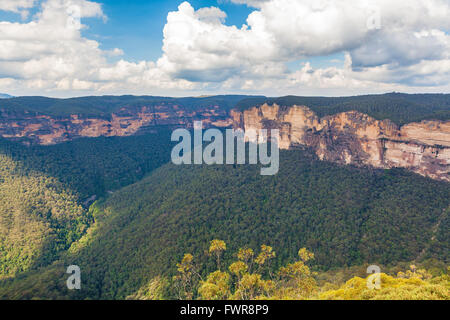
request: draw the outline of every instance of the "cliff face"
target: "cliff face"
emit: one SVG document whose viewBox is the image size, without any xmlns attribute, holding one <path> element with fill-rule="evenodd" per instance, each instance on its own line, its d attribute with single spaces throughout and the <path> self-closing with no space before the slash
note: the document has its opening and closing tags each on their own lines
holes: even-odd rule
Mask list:
<svg viewBox="0 0 450 320">
<path fill-rule="evenodd" d="M 92 117 L 83 117 L 76 114 L 66 118 L 59 118 L 29 113 L 13 113 L 0 110 L 0 135 L 5 138 L 22 141 L 26 143 L 47 145 L 59 143 L 81 137 L 120 136 L 127 136 L 137 134 L 163 126 L 176 127 L 192 127 L 194 121 L 199 120 L 203 121 L 206 126 L 225 127 L 231 125 L 231 121 L 228 117 L 227 113 L 216 106 L 205 107 L 194 110 L 178 106 L 166 106 L 162 105 L 153 107 L 124 108 L 106 118 Z"/>
<path fill-rule="evenodd" d="M 300 145 L 310 147 L 320 159 L 345 164 L 366 165 L 378 168 L 388 168 L 401 167 L 431 178 L 450 182 L 450 122 L 432 121 L 424 121 L 420 123 L 411 123 L 400 128 L 389 120 L 380 121 L 358 112 L 353 111 L 320 118 L 308 108 L 303 106 L 295 106 L 287 108 L 283 108 L 277 105 L 270 106 L 266 104 L 242 112 L 232 111 L 231 115 L 234 127 L 247 130 L 270 129 L 280 129 L 280 148 L 287 149 Z"/>
<path fill-rule="evenodd" d="M 431 178 L 450 182 L 450 121 L 423 121 L 419 123 L 412 123 L 399 127 L 389 120 L 380 121 L 359 112 L 353 111 L 320 118 L 308 108 L 303 106 L 281 107 L 275 104 L 271 106 L 267 104 L 241 112 L 231 111 L 230 115 L 218 106 L 198 107 L 194 110 L 183 106 L 163 104 L 159 106 L 143 107 L 125 107 L 107 117 L 89 117 L 77 115 L 61 118 L 27 112 L 14 113 L 0 109 L 0 135 L 5 138 L 22 141 L 25 143 L 49 145 L 71 140 L 80 137 L 127 136 L 153 130 L 159 127 L 192 127 L 194 121 L 200 120 L 204 122 L 205 127 L 227 127 L 232 126 L 246 129 L 280 129 L 280 148 L 287 149 L 300 145 L 310 147 L 320 159 L 345 164 L 366 165 L 378 168 L 402 167 Z"/>
</svg>

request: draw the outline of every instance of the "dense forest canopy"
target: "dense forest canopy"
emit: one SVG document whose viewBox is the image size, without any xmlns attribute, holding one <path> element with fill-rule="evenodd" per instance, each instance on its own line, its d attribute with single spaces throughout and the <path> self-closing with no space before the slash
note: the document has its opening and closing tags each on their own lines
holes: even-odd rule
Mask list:
<svg viewBox="0 0 450 320">
<path fill-rule="evenodd" d="M 84 290 L 76 293 L 76 298 L 124 298 L 134 293 L 156 276 L 170 277 L 176 274 L 176 264 L 187 252 L 193 254 L 204 267 L 201 271 L 204 275 L 215 270 L 205 251 L 209 242 L 214 238 L 226 240 L 230 253 L 225 253 L 223 263 L 229 263 L 235 258 L 230 254 L 245 245 L 256 251 L 262 243 L 272 246 L 278 252 L 272 263 L 274 270 L 293 261 L 299 248 L 305 247 L 315 253 L 315 269 L 320 271 L 369 263 L 392 265 L 400 262 L 433 258 L 449 262 L 448 211 L 450 203 L 450 191 L 448 184 L 431 180 L 400 170 L 371 170 L 337 165 L 320 161 L 306 151 L 295 150 L 282 152 L 280 172 L 277 176 L 263 177 L 256 166 L 176 166 L 169 164 L 158 169 L 145 179 L 120 190 L 93 205 L 89 210 L 95 221 L 83 238 L 76 242 L 60 262 L 60 267 L 52 266 L 39 273 L 31 272 L 29 277 L 21 276 L 14 282 L 6 281 L 2 295 L 8 295 L 28 281 L 36 295 L 60 297 L 62 293 L 33 285 L 37 278 L 58 273 L 63 277 L 62 266 L 76 264 L 82 268 L 84 276 Z"/>
<path fill-rule="evenodd" d="M 14 276 L 18 273 L 48 265 L 59 257 L 61 253 L 69 248 L 71 244 L 83 235 L 90 223 L 89 217 L 81 206 L 76 195 L 55 178 L 28 168 L 4 154 L 0 154 L 0 278 Z"/>
<path fill-rule="evenodd" d="M 90 197 L 94 195 L 101 196 L 105 195 L 108 191 L 112 191 L 135 182 L 139 180 L 152 170 L 170 161 L 170 151 L 171 143 L 170 139 L 171 131 L 166 129 L 161 129 L 156 133 L 151 133 L 142 135 L 126 137 L 111 137 L 85 138 L 50 146 L 41 146 L 37 145 L 28 147 L 17 142 L 13 142 L 0 138 L 0 154 L 5 155 L 16 162 L 23 164 L 23 168 L 31 169 L 59 179 L 68 188 L 74 191 L 81 199 Z"/>
<path fill-rule="evenodd" d="M 218 106 L 226 111 L 233 109 L 243 110 L 266 103 L 271 104 L 275 103 L 286 108 L 293 105 L 304 105 L 309 107 L 321 117 L 351 110 L 356 110 L 380 120 L 389 119 L 400 125 L 407 123 L 428 119 L 441 120 L 450 120 L 450 94 L 413 94 L 391 93 L 381 95 L 370 95 L 347 97 L 308 97 L 290 96 L 274 98 L 258 96 L 228 95 L 178 98 L 147 96 L 97 96 L 63 99 L 59 99 L 43 97 L 17 97 L 0 100 L 0 109 L 12 113 L 22 113 L 43 114 L 55 117 L 66 117 L 73 114 L 106 118 L 123 108 L 128 109 L 165 105 L 172 106 L 179 105 L 194 110 L 198 108 L 210 106 Z"/>
<path fill-rule="evenodd" d="M 96 199 L 122 187 L 134 183 L 156 168 L 170 161 L 170 132 L 162 130 L 157 134 L 148 134 L 140 136 L 90 139 L 83 139 L 52 146 L 39 146 L 27 147 L 21 144 L 0 139 L 0 277 L 9 277 L 28 270 L 48 265 L 56 259 L 85 233 L 93 219 L 86 208 Z"/>
<path fill-rule="evenodd" d="M 450 94 L 412 94 L 390 93 L 381 95 L 371 95 L 348 97 L 337 97 L 333 98 L 325 97 L 307 97 L 289 96 L 277 98 L 248 98 L 238 102 L 237 108 L 242 111 L 266 103 L 271 104 L 275 103 L 283 107 L 287 107 L 295 105 L 304 105 L 310 108 L 321 117 L 338 113 L 355 110 L 369 115 L 379 120 L 389 119 L 400 125 L 407 123 L 430 119 L 435 120 L 450 120 Z"/>
</svg>

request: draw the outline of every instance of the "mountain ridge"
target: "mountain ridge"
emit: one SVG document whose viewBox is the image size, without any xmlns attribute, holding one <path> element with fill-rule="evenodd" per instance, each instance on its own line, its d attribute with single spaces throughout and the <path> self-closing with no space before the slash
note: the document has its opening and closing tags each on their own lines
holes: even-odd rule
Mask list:
<svg viewBox="0 0 450 320">
<path fill-rule="evenodd" d="M 243 111 L 249 109 L 242 107 L 250 103 L 251 107 L 260 106 L 260 102 L 269 103 L 273 101 L 285 109 L 292 105 L 306 105 L 320 117 L 356 110 L 379 120 L 389 119 L 399 125 L 426 120 L 450 120 L 450 95 L 438 94 L 416 95 L 393 94 L 361 96 L 338 98 L 310 97 L 300 97 L 290 96 L 278 98 L 268 98 L 261 96 L 252 97 L 239 95 L 175 98 L 144 96 L 107 96 L 60 99 L 41 97 L 18 97 L 0 101 L 0 135 L 8 139 L 21 141 L 28 144 L 55 144 L 83 137 L 116 136 L 127 136 L 141 133 L 161 127 L 192 127 L 194 121 L 203 121 L 206 127 L 232 127 L 232 110 Z"/>
</svg>

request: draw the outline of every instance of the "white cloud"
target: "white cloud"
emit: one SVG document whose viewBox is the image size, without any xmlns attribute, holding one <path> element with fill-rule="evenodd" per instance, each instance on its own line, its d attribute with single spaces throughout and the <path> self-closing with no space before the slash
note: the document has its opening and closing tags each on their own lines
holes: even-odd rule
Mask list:
<svg viewBox="0 0 450 320">
<path fill-rule="evenodd" d="M 99 3 L 85 0 L 48 0 L 42 3 L 41 11 L 29 22 L 24 23 L 1 21 L 0 26 L 0 79 L 1 91 L 14 92 L 20 90 L 27 92 L 51 93 L 53 95 L 65 92 L 69 93 L 86 91 L 121 90 L 135 90 L 139 88 L 143 90 L 156 89 L 160 90 L 181 88 L 186 90 L 193 87 L 185 80 L 174 80 L 157 69 L 153 62 L 147 62 L 133 63 L 122 60 L 114 64 L 108 63 L 107 57 L 116 57 L 124 54 L 123 50 L 118 48 L 102 51 L 98 42 L 81 36 L 81 30 L 84 26 L 78 23 L 78 18 L 93 17 L 106 18 Z"/>
<path fill-rule="evenodd" d="M 0 3 L 0 10 L 6 11 L 19 12 L 19 10 L 32 8 L 37 0 L 2 0 Z"/>
<path fill-rule="evenodd" d="M 445 85 L 450 83 L 448 64 L 450 49 L 450 18 L 450 3 L 445 0 L 422 1 L 418 0 L 370 0 L 362 1 L 340 0 L 269 0 L 261 1 L 231 0 L 236 3 L 246 4 L 257 9 L 248 16 L 247 24 L 239 28 L 215 22 L 204 21 L 188 2 L 181 4 L 177 11 L 169 13 L 167 23 L 164 29 L 164 55 L 158 62 L 158 66 L 175 77 L 197 82 L 222 82 L 228 80 L 224 85 L 233 84 L 236 77 L 244 79 L 243 84 L 256 83 L 258 78 L 275 79 L 299 76 L 303 79 L 316 79 L 315 83 L 325 88 L 336 76 L 330 78 L 330 69 L 317 70 L 309 75 L 300 72 L 288 74 L 285 67 L 286 62 L 345 52 L 349 54 L 350 67 L 338 71 L 340 84 L 349 82 L 355 85 L 370 78 L 371 84 L 380 82 L 380 86 L 388 85 L 425 86 Z M 379 27 L 373 22 L 380 22 Z M 349 77 L 349 81 L 341 81 Z"/>
<path fill-rule="evenodd" d="M 270 0 L 231 0 L 229 1 L 238 4 L 245 4 L 248 6 L 254 7 L 257 8 L 261 6 L 263 2 L 267 2 Z"/>
<path fill-rule="evenodd" d="M 108 62 L 108 57 L 119 57 L 125 55 L 122 49 L 102 50 L 98 42 L 84 37 L 81 32 L 83 18 L 97 17 L 106 21 L 101 4 L 86 0 L 44 0 L 32 20 L 24 23 L 0 21 L 0 91 L 19 92 L 60 92 L 67 95 L 78 92 L 141 93 L 181 95 L 206 91 L 220 93 L 233 91 L 276 95 L 287 94 L 337 94 L 390 91 L 448 91 L 450 87 L 450 2 L 446 0 L 255 0 L 230 0 L 235 3 L 246 4 L 254 9 L 243 26 L 225 25 L 226 13 L 215 7 L 195 9 L 187 2 L 182 3 L 176 12 L 169 12 L 164 30 L 163 56 L 157 61 L 130 62 L 122 59 L 114 63 Z M 347 56 L 341 67 L 313 68 L 315 58 L 344 52 Z M 0 10 L 19 12 L 31 9 L 37 2 L 29 0 L 8 1 L 0 0 Z M 297 71 L 289 71 L 285 63 L 303 60 Z"/>
<path fill-rule="evenodd" d="M 253 29 L 249 30 L 247 25 L 240 29 L 234 26 L 227 26 L 223 24 L 218 24 L 216 18 L 213 22 L 201 18 L 201 11 L 195 11 L 189 3 L 185 2 L 179 6 L 178 11 L 169 13 L 166 25 L 164 29 L 164 43 L 163 47 L 164 55 L 158 62 L 158 66 L 167 72 L 179 77 L 194 81 L 221 81 L 240 73 L 248 73 L 252 66 L 262 63 L 275 63 L 271 60 L 276 56 L 272 49 L 270 35 L 264 30 L 258 29 L 258 22 L 253 23 Z M 217 10 L 214 15 L 223 17 L 222 13 Z"/>
<path fill-rule="evenodd" d="M 0 11 L 9 11 L 17 13 L 20 13 L 22 19 L 26 19 L 28 17 L 29 13 L 28 9 L 32 8 L 38 0 L 2 0 L 0 3 Z"/>
<path fill-rule="evenodd" d="M 196 11 L 195 14 L 198 19 L 206 23 L 217 24 L 223 23 L 227 17 L 226 13 L 215 7 L 210 7 L 208 8 L 202 8 Z"/>
<path fill-rule="evenodd" d="M 106 51 L 105 52 L 108 56 L 115 57 L 124 55 L 124 51 L 123 50 L 118 48 L 114 48 L 114 49 Z"/>
</svg>

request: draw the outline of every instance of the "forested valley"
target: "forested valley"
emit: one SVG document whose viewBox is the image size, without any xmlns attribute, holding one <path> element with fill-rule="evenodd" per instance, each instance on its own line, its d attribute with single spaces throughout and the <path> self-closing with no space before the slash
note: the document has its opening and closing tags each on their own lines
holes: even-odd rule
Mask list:
<svg viewBox="0 0 450 320">
<path fill-rule="evenodd" d="M 93 221 L 93 217 L 89 214 L 88 207 L 97 199 L 139 180 L 152 170 L 169 161 L 170 151 L 169 147 L 170 135 L 169 131 L 161 131 L 157 134 L 119 138 L 82 139 L 53 146 L 39 146 L 29 147 L 2 139 L 0 141 L 0 189 L 0 277 L 8 277 L 24 271 L 46 265 L 53 261 L 75 241 L 81 237 Z"/>
<path fill-rule="evenodd" d="M 165 278 L 169 283 L 161 295 L 165 298 L 177 298 L 173 278 L 177 273 L 177 264 L 186 253 L 193 254 L 201 268 L 197 271 L 204 277 L 216 269 L 207 252 L 211 239 L 223 239 L 229 246 L 223 257 L 223 264 L 229 264 L 235 259 L 234 252 L 243 247 L 257 251 L 261 244 L 272 246 L 277 253 L 267 271 L 274 271 L 294 261 L 299 248 L 305 248 L 315 254 L 313 271 L 322 274 L 373 263 L 391 268 L 411 262 L 428 264 L 438 274 L 445 271 L 448 260 L 448 243 L 450 191 L 446 183 L 434 181 L 402 170 L 369 170 L 319 161 L 305 149 L 281 152 L 280 172 L 277 176 L 261 177 L 257 166 L 186 166 L 164 165 L 139 182 L 123 188 L 94 203 L 83 216 L 91 219 L 88 230 L 49 266 L 27 270 L 13 278 L 4 278 L 0 291 L 0 297 L 35 298 L 84 298 L 124 299 L 137 293 L 157 277 Z M 83 291 L 69 292 L 65 286 L 65 266 L 78 264 L 83 272 Z M 345 281 L 351 277 L 341 277 Z"/>
<path fill-rule="evenodd" d="M 448 269 L 450 242 L 450 189 L 448 183 L 435 181 L 401 169 L 383 170 L 334 164 L 320 160 L 305 147 L 280 152 L 280 172 L 274 176 L 261 176 L 259 165 L 174 165 L 170 163 L 172 128 L 158 128 L 154 133 L 125 137 L 84 138 L 50 146 L 27 146 L 0 138 L 0 299 L 315 299 L 367 299 L 400 298 L 449 299 Z M 381 119 L 388 118 L 399 124 L 426 119 L 449 119 L 448 95 L 391 95 L 336 98 L 286 97 L 278 99 L 259 97 L 236 102 L 240 97 L 208 99 L 229 109 L 237 103 L 241 109 L 260 103 L 306 104 L 321 116 L 356 109 Z M 10 109 L 19 108 L 31 101 L 38 101 L 32 112 L 59 115 L 65 103 L 85 114 L 100 97 L 69 100 L 24 98 L 8 101 Z M 156 104 L 158 98 L 108 97 L 109 105 L 91 110 L 95 115 L 106 116 L 127 100 L 133 107 L 149 100 Z M 386 291 L 370 292 L 365 289 L 367 265 L 380 265 Z M 82 273 L 82 290 L 68 291 L 66 270 L 69 265 L 79 265 Z M 199 99 L 186 99 L 194 107 Z"/>
</svg>

